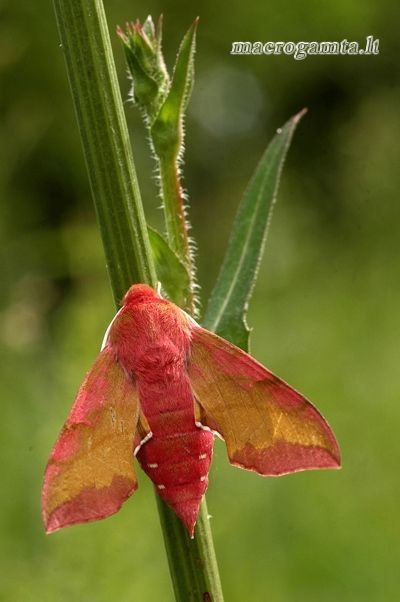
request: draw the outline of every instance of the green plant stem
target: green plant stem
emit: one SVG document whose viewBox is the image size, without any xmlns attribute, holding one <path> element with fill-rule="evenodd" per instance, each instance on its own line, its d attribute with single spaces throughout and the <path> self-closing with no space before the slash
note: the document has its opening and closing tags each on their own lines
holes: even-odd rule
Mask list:
<svg viewBox="0 0 400 602">
<path fill-rule="evenodd" d="M 185 214 L 183 204 L 182 191 L 174 157 L 169 157 L 161 158 L 160 156 L 159 160 L 162 195 L 165 205 L 165 217 L 168 239 L 171 247 L 182 261 L 186 262 L 188 253 L 188 240 Z"/>
<path fill-rule="evenodd" d="M 157 280 L 149 246 L 147 231 L 119 89 L 102 0 L 53 0 L 72 93 L 95 205 L 100 227 L 114 298 L 117 306 L 128 287 L 134 282 L 146 282 L 154 287 Z M 205 505 L 202 510 L 196 530 L 196 538 L 191 540 L 177 517 L 157 496 L 161 521 L 176 598 L 179 602 L 195 601 L 203 602 L 207 591 L 213 602 L 222 601 L 222 597 L 212 540 Z"/>
<path fill-rule="evenodd" d="M 189 274 L 189 281 L 186 310 L 193 315 L 196 308 L 194 286 L 194 272 L 188 232 L 188 223 L 186 218 L 183 191 L 181 185 L 178 163 L 178 160 L 172 156 L 166 155 L 159 158 L 160 182 L 168 241 L 172 249 L 184 264 Z"/>
<path fill-rule="evenodd" d="M 207 506 L 204 497 L 198 516 L 194 538 L 190 539 L 185 528 L 180 520 L 178 520 L 174 512 L 157 495 L 157 501 L 164 535 L 167 554 L 174 589 L 177 602 L 202 602 L 208 600 L 214 602 L 223 602 L 223 597 L 217 562 L 214 549 Z M 205 597 L 208 592 L 209 598 Z M 179 566 L 179 570 L 175 569 Z"/>
<path fill-rule="evenodd" d="M 116 302 L 120 301 L 128 286 L 134 282 L 147 282 L 154 286 L 156 282 L 156 275 L 151 259 L 147 232 L 129 138 L 112 55 L 111 46 L 101 0 L 55 0 L 54 5 L 80 132 L 92 191 L 103 240 L 108 269 Z"/>
</svg>

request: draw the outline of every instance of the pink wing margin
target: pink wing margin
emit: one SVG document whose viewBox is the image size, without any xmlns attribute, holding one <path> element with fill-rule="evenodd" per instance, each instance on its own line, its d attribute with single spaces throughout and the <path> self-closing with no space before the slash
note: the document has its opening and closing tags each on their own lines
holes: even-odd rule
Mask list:
<svg viewBox="0 0 400 602">
<path fill-rule="evenodd" d="M 307 469 L 340 468 L 340 454 L 338 444 L 330 427 L 323 417 L 307 399 L 261 365 L 249 355 L 227 341 L 192 323 L 192 353 L 188 371 L 197 404 L 196 420 L 222 436 L 226 443 L 230 462 L 235 465 L 268 476 L 276 476 Z"/>
<path fill-rule="evenodd" d="M 134 439 L 138 421 L 138 397 L 134 383 L 125 373 L 109 347 L 105 347 L 95 361 L 81 386 L 69 416 L 52 451 L 45 473 L 42 494 L 42 514 L 47 534 L 63 527 L 104 518 L 116 512 L 137 487 L 137 481 L 133 466 Z"/>
</svg>

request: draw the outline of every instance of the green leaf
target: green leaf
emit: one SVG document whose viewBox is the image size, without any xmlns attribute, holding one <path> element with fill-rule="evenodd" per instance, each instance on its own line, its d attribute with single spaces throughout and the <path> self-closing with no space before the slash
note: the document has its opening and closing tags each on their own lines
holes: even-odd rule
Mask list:
<svg viewBox="0 0 400 602">
<path fill-rule="evenodd" d="M 247 351 L 249 340 L 249 329 L 246 323 L 246 315 L 250 296 L 253 289 L 264 250 L 267 232 L 271 219 L 283 165 L 294 131 L 305 110 L 303 110 L 288 121 L 283 128 L 278 130 L 261 159 L 246 189 L 237 213 L 223 263 L 215 286 L 209 300 L 207 309 L 203 322 L 204 326 L 229 340 Z"/>
<path fill-rule="evenodd" d="M 186 303 L 190 280 L 188 271 L 181 261 L 161 235 L 154 229 L 148 227 L 148 233 L 153 257 L 158 278 L 165 292 L 172 301 L 181 307 L 185 307 Z"/>
<path fill-rule="evenodd" d="M 196 19 L 185 35 L 178 52 L 171 84 L 168 94 L 151 128 L 151 134 L 156 153 L 160 156 L 172 152 L 176 156 L 179 152 L 183 134 L 182 127 L 184 115 L 190 96 L 194 79 L 194 68 L 195 36 L 197 27 L 198 19 Z"/>
</svg>

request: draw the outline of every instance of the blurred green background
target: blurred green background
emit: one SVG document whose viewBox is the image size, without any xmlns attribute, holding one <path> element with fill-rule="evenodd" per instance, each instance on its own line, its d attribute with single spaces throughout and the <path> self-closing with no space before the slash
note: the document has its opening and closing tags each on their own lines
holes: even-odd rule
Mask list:
<svg viewBox="0 0 400 602">
<path fill-rule="evenodd" d="M 226 600 L 279 602 L 394 601 L 399 599 L 399 457 L 400 386 L 398 365 L 400 333 L 399 225 L 400 215 L 398 33 L 399 7 L 392 1 L 325 0 L 233 3 L 229 6 L 209 0 L 196 4 L 170 0 L 141 3 L 118 0 L 105 2 L 124 98 L 128 92 L 122 48 L 114 34 L 115 23 L 165 13 L 165 53 L 171 65 L 180 38 L 196 14 L 200 14 L 196 83 L 187 121 L 185 183 L 190 193 L 193 233 L 198 245 L 199 276 L 204 301 L 213 285 L 239 199 L 259 156 L 277 127 L 305 105 L 310 110 L 298 128 L 287 162 L 264 261 L 250 310 L 253 354 L 313 400 L 334 427 L 343 452 L 343 470 L 299 474 L 277 479 L 264 479 L 229 466 L 222 442 L 217 441 L 208 498 Z M 1 392 L 0 599 L 11 602 L 173 600 L 152 488 L 141 473 L 139 490 L 117 515 L 97 524 L 75 527 L 46 538 L 40 519 L 40 487 L 46 459 L 83 376 L 97 352 L 105 328 L 114 312 L 51 2 L 0 2 L 0 154 L 1 242 L 0 253 L 0 382 Z M 233 40 L 357 40 L 362 43 L 368 34 L 380 39 L 380 56 L 321 56 L 299 61 L 287 56 L 230 56 Z M 134 108 L 126 107 L 148 219 L 156 226 L 162 223 L 144 131 Z"/>
</svg>

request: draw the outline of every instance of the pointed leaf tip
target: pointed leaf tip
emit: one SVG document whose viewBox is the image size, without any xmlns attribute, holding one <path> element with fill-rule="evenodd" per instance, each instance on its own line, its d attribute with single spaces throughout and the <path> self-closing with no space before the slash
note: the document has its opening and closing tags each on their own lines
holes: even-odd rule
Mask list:
<svg viewBox="0 0 400 602">
<path fill-rule="evenodd" d="M 162 156 L 171 151 L 177 156 L 179 152 L 183 136 L 183 129 L 182 125 L 185 113 L 190 97 L 194 81 L 194 62 L 196 31 L 199 18 L 197 17 L 187 31 L 183 39 L 179 48 L 174 68 L 172 80 L 168 93 L 153 124 L 151 129 L 154 146 L 158 155 Z"/>
<path fill-rule="evenodd" d="M 305 107 L 295 115 L 292 118 L 293 123 L 297 124 L 308 111 L 308 109 L 309 108 Z"/>
</svg>

